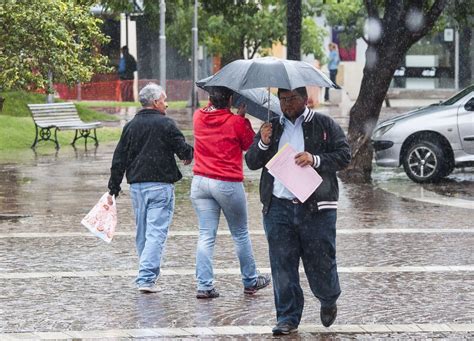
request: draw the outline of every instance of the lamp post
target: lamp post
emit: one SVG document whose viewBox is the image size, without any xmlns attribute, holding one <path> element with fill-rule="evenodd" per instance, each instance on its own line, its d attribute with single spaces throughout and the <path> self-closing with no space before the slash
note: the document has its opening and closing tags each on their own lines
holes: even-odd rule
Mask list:
<svg viewBox="0 0 474 341">
<path fill-rule="evenodd" d="M 165 23 L 165 17 L 166 7 L 165 0 L 160 0 L 160 30 L 159 34 L 160 50 L 160 85 L 166 93 L 166 46 Z"/>
<path fill-rule="evenodd" d="M 192 86 L 191 105 L 193 108 L 197 108 L 199 106 L 198 99 L 196 82 L 198 77 L 198 22 L 197 24 L 198 16 L 198 0 L 195 0 L 194 5 L 194 12 L 192 32 Z"/>
</svg>

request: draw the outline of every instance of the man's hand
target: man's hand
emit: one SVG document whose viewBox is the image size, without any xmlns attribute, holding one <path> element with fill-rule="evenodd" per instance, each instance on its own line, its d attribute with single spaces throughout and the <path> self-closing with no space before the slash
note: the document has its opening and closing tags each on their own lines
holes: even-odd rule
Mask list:
<svg viewBox="0 0 474 341">
<path fill-rule="evenodd" d="M 313 166 L 313 164 L 314 160 L 312 155 L 310 153 L 306 152 L 301 152 L 295 155 L 295 163 L 299 166 L 303 167 L 309 165 L 309 166 Z"/>
<path fill-rule="evenodd" d="M 272 129 L 272 124 L 268 122 L 267 122 L 263 124 L 260 129 L 261 139 L 264 144 L 268 145 L 271 143 Z"/>
<path fill-rule="evenodd" d="M 109 194 L 108 193 L 107 200 L 107 201 L 109 205 L 113 205 L 113 197 Z"/>
<path fill-rule="evenodd" d="M 191 164 L 192 160 L 190 159 L 186 160 L 182 160 L 182 161 L 184 165 L 187 165 Z"/>
<path fill-rule="evenodd" d="M 242 103 L 239 107 L 237 112 L 237 116 L 238 115 L 242 117 L 245 117 L 246 111 L 246 105 Z"/>
</svg>

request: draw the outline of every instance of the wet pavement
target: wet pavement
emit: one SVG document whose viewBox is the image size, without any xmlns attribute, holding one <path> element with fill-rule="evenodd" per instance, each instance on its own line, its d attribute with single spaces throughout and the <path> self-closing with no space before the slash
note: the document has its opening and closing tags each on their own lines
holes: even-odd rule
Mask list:
<svg viewBox="0 0 474 341">
<path fill-rule="evenodd" d="M 62 148 L 58 153 L 39 150 L 36 155 L 30 151 L 0 157 L 0 339 L 71 339 L 84 338 L 119 339 L 140 338 L 230 339 L 272 339 L 271 328 L 275 322 L 272 289 L 264 289 L 252 298 L 244 296 L 232 243 L 226 224 L 222 219 L 215 252 L 216 285 L 222 296 L 210 301 L 196 300 L 194 271 L 197 221 L 189 200 L 191 168 L 181 166 L 185 178 L 176 185 L 176 209 L 163 260 L 163 271 L 159 281 L 160 293 L 146 295 L 137 293 L 133 282 L 137 266 L 134 242 L 134 222 L 127 184 L 123 185 L 124 193 L 118 200 L 119 223 L 116 236 L 110 245 L 92 236 L 79 222 L 106 190 L 113 149 L 113 144 L 103 144 L 93 150 Z M 319 320 L 319 303 L 311 294 L 303 273 L 302 281 L 306 302 L 299 334 L 290 339 L 360 339 L 375 338 L 429 339 L 433 338 L 474 339 L 474 169 L 457 170 L 442 184 L 421 186 L 410 181 L 401 171 L 375 168 L 373 185 L 342 184 L 338 216 L 337 254 L 342 291 L 336 325 L 324 329 Z M 264 273 L 269 273 L 268 249 L 263 231 L 258 192 L 259 173 L 245 169 L 245 187 L 248 194 L 250 231 L 258 268 Z M 190 110 L 173 114 L 182 129 L 190 129 Z M 255 127 L 260 122 L 251 120 Z M 344 116 L 339 119 L 344 126 Z"/>
</svg>

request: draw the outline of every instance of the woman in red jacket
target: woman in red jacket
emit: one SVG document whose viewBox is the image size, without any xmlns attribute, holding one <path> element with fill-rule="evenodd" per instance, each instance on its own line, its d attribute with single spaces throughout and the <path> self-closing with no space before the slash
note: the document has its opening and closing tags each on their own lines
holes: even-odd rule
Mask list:
<svg viewBox="0 0 474 341">
<path fill-rule="evenodd" d="M 245 107 L 240 107 L 237 115 L 231 112 L 232 91 L 224 87 L 213 87 L 210 91 L 210 103 L 207 107 L 196 110 L 193 117 L 195 144 L 195 163 L 193 169 L 194 175 L 191 187 L 191 199 L 199 221 L 199 237 L 196 256 L 197 298 L 214 298 L 219 296 L 219 292 L 215 289 L 212 263 L 216 236 L 221 209 L 226 219 L 234 242 L 237 255 L 239 259 L 245 294 L 253 294 L 258 290 L 268 286 L 271 277 L 257 274 L 251 242 L 249 237 L 247 221 L 247 206 L 243 183 L 243 152 L 249 148 L 255 135 L 249 120 L 245 118 Z"/>
</svg>

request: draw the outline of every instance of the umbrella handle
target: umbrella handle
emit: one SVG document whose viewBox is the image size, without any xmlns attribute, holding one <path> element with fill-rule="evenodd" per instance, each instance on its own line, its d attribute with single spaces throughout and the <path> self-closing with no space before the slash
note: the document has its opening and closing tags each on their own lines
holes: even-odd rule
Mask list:
<svg viewBox="0 0 474 341">
<path fill-rule="evenodd" d="M 270 87 L 268 87 L 268 102 L 267 100 L 268 105 L 267 118 L 267 122 L 271 121 L 270 120 Z"/>
</svg>

